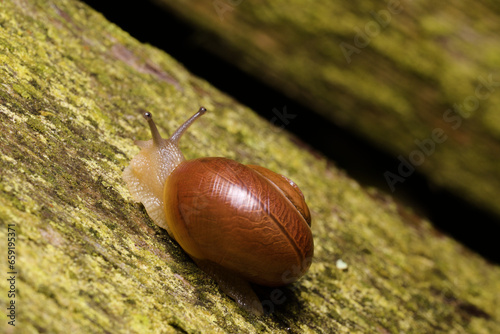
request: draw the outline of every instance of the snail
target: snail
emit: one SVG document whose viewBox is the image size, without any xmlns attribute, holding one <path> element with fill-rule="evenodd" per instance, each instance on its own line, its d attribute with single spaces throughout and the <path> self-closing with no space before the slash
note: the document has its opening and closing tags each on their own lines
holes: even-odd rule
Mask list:
<svg viewBox="0 0 500 334">
<path fill-rule="evenodd" d="M 186 161 L 178 146 L 180 138 L 192 123 L 207 111 L 203 107 L 177 129 L 169 139 L 162 138 L 149 112 L 142 112 L 148 123 L 152 134 L 152 140 L 135 142 L 142 149 L 124 170 L 123 177 L 134 200 L 142 203 L 151 219 L 174 239 L 199 267 L 215 279 L 223 291 L 246 309 L 256 314 L 263 314 L 263 307 L 249 283 L 272 287 L 282 286 L 297 280 L 309 269 L 314 250 L 310 213 L 302 193 L 296 184 L 286 177 L 259 166 L 241 164 L 233 160 L 221 157 L 206 157 Z"/>
</svg>

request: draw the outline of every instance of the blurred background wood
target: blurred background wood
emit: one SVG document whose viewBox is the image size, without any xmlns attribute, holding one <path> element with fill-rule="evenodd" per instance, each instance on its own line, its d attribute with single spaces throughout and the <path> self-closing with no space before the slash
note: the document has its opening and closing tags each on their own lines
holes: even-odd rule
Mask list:
<svg viewBox="0 0 500 334">
<path fill-rule="evenodd" d="M 221 0 L 189 2 L 177 0 L 155 0 L 157 4 L 190 23 L 194 29 L 189 42 L 213 53 L 264 83 L 282 92 L 292 100 L 302 103 L 339 126 L 348 129 L 395 159 L 379 176 L 386 190 L 395 195 L 414 174 L 413 169 L 423 174 L 432 187 L 445 190 L 499 217 L 500 175 L 500 41 L 500 5 L 493 1 L 449 1 L 443 4 L 432 1 L 316 1 L 312 3 L 301 1 L 227 1 Z M 175 34 L 164 34 L 165 41 L 176 39 Z M 198 52 L 195 57 L 204 57 Z"/>
</svg>

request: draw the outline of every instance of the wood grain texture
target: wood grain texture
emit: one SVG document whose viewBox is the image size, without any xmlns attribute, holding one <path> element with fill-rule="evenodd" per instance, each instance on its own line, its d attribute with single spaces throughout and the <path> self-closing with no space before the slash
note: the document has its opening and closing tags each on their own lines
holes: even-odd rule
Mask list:
<svg viewBox="0 0 500 334">
<path fill-rule="evenodd" d="M 313 241 L 311 231 L 305 219 L 290 201 L 271 182 L 251 168 L 229 159 L 221 158 L 201 158 L 183 163 L 177 167 L 167 181 L 165 188 L 165 203 L 167 221 L 176 240 L 191 257 L 200 260 L 210 260 L 241 275 L 254 283 L 271 286 L 278 286 L 293 282 L 305 273 L 309 267 L 313 253 Z"/>
</svg>

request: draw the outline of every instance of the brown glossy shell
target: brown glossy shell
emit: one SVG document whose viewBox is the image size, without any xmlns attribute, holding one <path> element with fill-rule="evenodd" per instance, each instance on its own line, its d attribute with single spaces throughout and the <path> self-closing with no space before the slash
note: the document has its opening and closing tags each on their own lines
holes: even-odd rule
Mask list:
<svg viewBox="0 0 500 334">
<path fill-rule="evenodd" d="M 261 166 L 253 165 L 246 165 L 259 173 L 268 180 L 278 187 L 291 202 L 304 218 L 309 226 L 311 226 L 311 219 L 310 212 L 306 203 L 304 197 L 302 193 L 298 187 L 293 181 L 286 177 Z"/>
<path fill-rule="evenodd" d="M 270 286 L 279 286 L 295 281 L 307 271 L 311 263 L 314 245 L 310 225 L 309 212 L 298 187 L 289 180 L 258 166 L 246 166 L 232 160 L 223 158 L 201 158 L 181 163 L 168 178 L 164 189 L 165 211 L 167 222 L 176 240 L 187 253 L 196 260 L 211 261 L 255 283 Z M 278 187 L 280 182 L 284 182 L 288 196 Z M 299 210 L 292 202 L 300 201 Z M 272 178 L 279 177 L 274 181 L 268 179 L 266 175 Z"/>
</svg>

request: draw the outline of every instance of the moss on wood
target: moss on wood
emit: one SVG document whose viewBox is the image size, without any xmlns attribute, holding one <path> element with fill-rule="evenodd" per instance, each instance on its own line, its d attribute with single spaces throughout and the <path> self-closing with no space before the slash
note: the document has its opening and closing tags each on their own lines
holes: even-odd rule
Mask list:
<svg viewBox="0 0 500 334">
<path fill-rule="evenodd" d="M 5 262 L 7 250 L 7 224 L 16 224 L 16 327 L 9 326 L 5 317 L 0 323 L 0 331 L 7 333 L 224 333 L 288 332 L 409 333 L 437 332 L 470 333 L 500 333 L 500 267 L 490 264 L 432 228 L 428 222 L 376 191 L 363 188 L 326 160 L 300 149 L 286 132 L 278 130 L 248 109 L 189 73 L 171 57 L 152 47 L 141 44 L 78 1 L 54 0 L 48 4 L 44 1 L 3 1 L 0 15 L 0 253 L 3 258 L 0 285 L 0 307 L 5 311 L 9 301 Z M 181 146 L 188 157 L 225 156 L 247 163 L 257 163 L 289 176 L 301 186 L 312 211 L 316 253 L 310 272 L 299 282 L 278 292 L 261 288 L 259 296 L 275 309 L 269 315 L 258 318 L 242 310 L 221 292 L 215 283 L 199 270 L 177 244 L 151 222 L 142 206 L 132 202 L 121 178 L 122 171 L 132 156 L 138 152 L 132 140 L 148 138 L 148 130 L 137 110 L 144 108 L 153 112 L 162 132 L 170 132 L 201 105 L 210 110 L 182 139 Z M 341 258 L 349 265 L 346 271 L 337 269 L 334 262 Z"/>
</svg>

